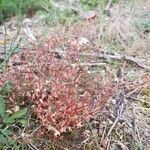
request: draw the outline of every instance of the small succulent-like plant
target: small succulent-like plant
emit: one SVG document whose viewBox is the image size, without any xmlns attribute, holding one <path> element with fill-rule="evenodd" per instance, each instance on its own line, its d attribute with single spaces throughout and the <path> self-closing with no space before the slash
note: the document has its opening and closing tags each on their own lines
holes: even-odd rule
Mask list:
<svg viewBox="0 0 150 150">
<path fill-rule="evenodd" d="M 55 54 L 50 52 L 48 48 L 36 48 L 30 52 L 28 49 L 24 49 L 24 52 L 14 55 L 9 63 L 9 67 L 4 76 L 5 80 L 10 80 L 13 85 L 13 91 L 10 97 L 12 102 L 16 102 L 19 96 L 24 100 L 30 102 L 33 104 L 32 108 L 37 117 L 45 128 L 50 130 L 55 128 L 54 132 L 57 131 L 57 134 L 80 126 L 87 120 L 95 114 L 101 110 L 104 105 L 111 96 L 114 90 L 111 85 L 101 85 L 97 84 L 82 66 L 78 65 L 71 65 L 70 57 L 72 58 L 73 53 L 65 58 L 58 59 Z"/>
</svg>

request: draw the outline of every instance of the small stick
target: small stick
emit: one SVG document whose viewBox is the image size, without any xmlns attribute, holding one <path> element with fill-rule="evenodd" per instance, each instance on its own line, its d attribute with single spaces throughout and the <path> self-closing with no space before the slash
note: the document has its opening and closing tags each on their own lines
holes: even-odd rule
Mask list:
<svg viewBox="0 0 150 150">
<path fill-rule="evenodd" d="M 122 104 L 120 109 L 118 111 L 117 116 L 113 124 L 108 132 L 107 137 L 107 139 L 110 135 L 112 131 L 116 125 L 119 120 L 121 115 L 122 115 L 123 109 L 123 104 Z"/>
<path fill-rule="evenodd" d="M 121 55 L 117 53 L 108 54 L 103 52 L 101 54 L 91 53 L 80 53 L 80 55 L 85 56 L 90 56 L 102 58 L 109 59 L 114 59 L 122 61 L 123 60 L 131 62 L 137 65 L 142 68 L 147 69 L 145 70 L 150 70 L 150 61 L 142 58 L 138 58 L 130 56 L 122 55 Z M 146 66 L 144 63 L 144 62 L 147 64 Z"/>
</svg>

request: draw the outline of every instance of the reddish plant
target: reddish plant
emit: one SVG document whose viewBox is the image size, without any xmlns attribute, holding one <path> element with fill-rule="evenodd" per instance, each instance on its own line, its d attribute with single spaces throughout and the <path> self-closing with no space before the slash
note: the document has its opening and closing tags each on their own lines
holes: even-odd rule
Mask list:
<svg viewBox="0 0 150 150">
<path fill-rule="evenodd" d="M 91 77 L 82 66 L 78 65 L 74 66 L 68 60 L 63 58 L 59 59 L 56 57 L 55 53 L 49 52 L 49 49 L 37 48 L 33 50 L 24 49 L 22 53 L 14 55 L 9 64 L 10 66 L 6 72 L 5 76 L 5 80 L 11 80 L 14 86 L 14 88 L 10 99 L 15 102 L 20 96 L 28 101 L 32 101 L 33 105 L 33 109 L 38 119 L 39 119 L 43 126 L 58 133 L 64 132 L 67 129 L 71 129 L 80 125 L 86 120 L 101 110 L 101 109 L 110 97 L 111 97 L 114 90 L 113 86 L 109 85 L 100 85 L 93 81 Z"/>
</svg>

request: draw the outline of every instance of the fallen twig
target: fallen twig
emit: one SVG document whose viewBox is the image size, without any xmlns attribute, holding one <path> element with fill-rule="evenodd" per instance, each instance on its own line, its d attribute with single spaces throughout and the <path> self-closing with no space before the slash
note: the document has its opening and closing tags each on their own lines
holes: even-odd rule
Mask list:
<svg viewBox="0 0 150 150">
<path fill-rule="evenodd" d="M 149 70 L 150 70 L 150 61 L 142 58 L 139 58 L 131 56 L 123 55 L 116 53 L 108 53 L 102 52 L 101 54 L 93 53 L 80 53 L 80 55 L 85 56 L 92 56 L 94 57 L 107 59 L 111 59 L 122 60 L 120 61 L 124 60 L 128 62 L 131 62 L 135 64 L 144 69 Z"/>
<path fill-rule="evenodd" d="M 109 130 L 107 134 L 107 139 L 109 137 L 112 131 L 118 122 L 123 112 L 123 107 L 124 109 L 123 103 L 119 108 L 118 113 L 117 111 L 117 116 L 113 124 Z"/>
<path fill-rule="evenodd" d="M 94 62 L 90 63 L 80 63 L 72 64 L 72 66 L 80 65 L 81 66 L 105 66 L 107 64 L 105 63 L 101 63 Z"/>
</svg>

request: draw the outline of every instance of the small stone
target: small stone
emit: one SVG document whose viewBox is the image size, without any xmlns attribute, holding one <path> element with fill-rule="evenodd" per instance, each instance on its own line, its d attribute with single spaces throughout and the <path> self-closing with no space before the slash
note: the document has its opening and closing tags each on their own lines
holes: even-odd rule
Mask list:
<svg viewBox="0 0 150 150">
<path fill-rule="evenodd" d="M 16 112 L 20 110 L 19 106 L 15 106 L 14 111 Z"/>
<path fill-rule="evenodd" d="M 96 17 L 96 12 L 92 10 L 91 11 L 85 12 L 84 17 L 84 18 L 88 20 L 93 19 Z"/>
<path fill-rule="evenodd" d="M 88 39 L 84 37 L 80 37 L 79 40 L 79 45 L 84 45 L 90 42 L 89 41 Z"/>
</svg>

